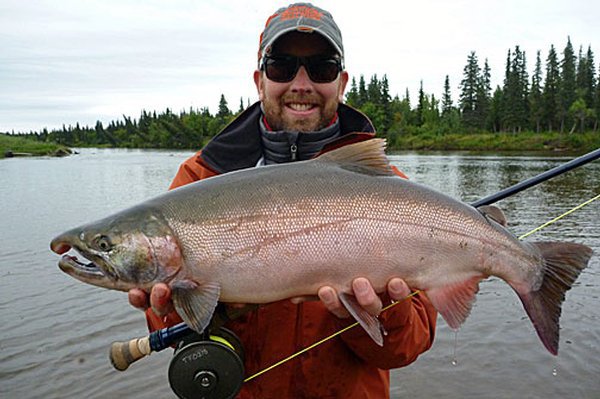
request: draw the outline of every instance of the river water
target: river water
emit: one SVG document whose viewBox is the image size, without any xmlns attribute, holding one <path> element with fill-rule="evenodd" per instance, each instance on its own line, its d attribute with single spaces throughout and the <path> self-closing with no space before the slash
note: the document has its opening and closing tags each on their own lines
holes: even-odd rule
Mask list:
<svg viewBox="0 0 600 399">
<path fill-rule="evenodd" d="M 171 351 L 163 351 L 140 361 L 123 373 L 113 370 L 107 356 L 110 342 L 144 335 L 146 331 L 144 315 L 128 305 L 125 293 L 110 291 L 83 284 L 60 272 L 57 266 L 58 257 L 47 247 L 52 237 L 69 228 L 102 217 L 165 191 L 180 162 L 191 152 L 82 149 L 79 155 L 63 158 L 8 159 L 0 161 L 0 335 L 0 397 L 5 398 L 170 398 L 174 397 L 168 385 L 167 372 Z M 483 282 L 471 315 L 457 334 L 440 317 L 434 347 L 410 366 L 392 372 L 392 398 L 409 397 L 580 398 L 600 398 L 600 201 L 596 201 L 528 238 L 532 240 L 571 240 L 592 246 L 596 254 L 567 297 L 563 309 L 559 357 L 550 356 L 539 341 L 514 292 L 503 281 L 492 279 Z M 565 162 L 569 157 L 551 156 L 515 156 L 401 153 L 391 157 L 392 162 L 416 181 L 468 202 L 492 193 Z M 583 167 L 500 202 L 509 220 L 509 228 L 519 236 L 600 193 L 600 161 Z"/>
</svg>

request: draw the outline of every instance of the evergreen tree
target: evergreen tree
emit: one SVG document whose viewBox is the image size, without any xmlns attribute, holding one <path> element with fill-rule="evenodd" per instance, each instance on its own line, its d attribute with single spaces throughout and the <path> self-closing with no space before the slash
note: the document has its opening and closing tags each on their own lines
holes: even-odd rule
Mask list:
<svg viewBox="0 0 600 399">
<path fill-rule="evenodd" d="M 383 77 L 380 82 L 380 93 L 381 91 L 380 97 L 382 105 L 387 105 L 391 102 L 391 98 L 389 90 L 389 84 L 388 79 L 386 74 L 384 74 Z"/>
<path fill-rule="evenodd" d="M 560 74 L 557 55 L 553 45 L 551 45 L 548 55 L 546 65 L 546 74 L 542 97 L 543 97 L 543 105 L 544 113 L 543 121 L 544 123 L 550 131 L 559 127 L 560 120 L 558 116 L 560 105 Z"/>
<path fill-rule="evenodd" d="M 502 130 L 502 119 L 504 102 L 503 99 L 503 92 L 501 87 L 497 86 L 492 97 L 490 104 L 490 109 L 488 114 L 487 121 L 488 125 L 493 132 L 498 132 Z"/>
<path fill-rule="evenodd" d="M 441 123 L 443 132 L 454 132 L 458 130 L 460 123 L 460 117 L 457 109 L 454 107 L 451 95 L 449 77 L 450 76 L 446 75 L 444 84 L 444 88 L 441 103 Z"/>
<path fill-rule="evenodd" d="M 569 36 L 567 44 L 563 52 L 563 58 L 561 62 L 561 76 L 559 90 L 560 105 L 559 109 L 560 125 L 560 131 L 563 132 L 566 125 L 572 125 L 572 118 L 569 117 L 569 113 L 568 111 L 577 98 L 576 91 L 576 72 L 574 51 Z"/>
<path fill-rule="evenodd" d="M 352 77 L 350 90 L 347 92 L 346 97 L 346 103 L 351 106 L 355 107 L 359 107 L 359 97 L 358 88 L 355 77 Z"/>
<path fill-rule="evenodd" d="M 359 79 L 358 94 L 358 98 L 357 107 L 361 107 L 368 102 L 368 97 L 365 80 L 363 75 L 361 75 Z"/>
<path fill-rule="evenodd" d="M 507 65 L 503 91 L 503 115 L 502 119 L 504 128 L 516 132 L 520 131 L 527 126 L 528 116 L 528 74 L 526 70 L 526 61 L 525 52 L 521 51 L 517 45 L 511 59 L 509 50 L 508 66 Z"/>
<path fill-rule="evenodd" d="M 423 125 L 425 121 L 424 114 L 427 107 L 428 106 L 427 99 L 424 92 L 423 87 L 423 82 L 421 79 L 418 100 L 418 102 L 416 110 L 416 124 L 417 126 L 421 126 Z"/>
<path fill-rule="evenodd" d="M 228 107 L 228 104 L 223 94 L 221 94 L 221 95 L 218 108 L 217 118 L 222 119 L 222 120 L 228 118 L 231 114 L 231 112 Z"/>
<path fill-rule="evenodd" d="M 446 75 L 444 84 L 444 88 L 442 98 L 442 116 L 446 116 L 447 115 L 452 111 L 453 107 L 453 102 L 451 96 L 450 88 L 449 77 L 450 76 Z"/>
<path fill-rule="evenodd" d="M 482 129 L 486 127 L 486 120 L 488 116 L 489 108 L 491 100 L 491 71 L 487 59 L 485 59 L 484 66 L 478 83 L 475 107 L 475 113 L 478 127 Z"/>
<path fill-rule="evenodd" d="M 393 122 L 393 117 L 391 107 L 391 98 L 389 90 L 389 82 L 386 74 L 384 74 L 380 82 L 380 96 L 381 106 L 383 110 L 385 123 L 382 127 L 385 131 L 389 130 Z"/>
<path fill-rule="evenodd" d="M 531 89 L 529 97 L 530 121 L 536 132 L 540 133 L 543 115 L 542 86 L 542 68 L 540 50 L 537 51 L 535 69 L 532 78 Z"/>
<path fill-rule="evenodd" d="M 585 55 L 582 53 L 582 49 L 580 46 L 579 59 L 577 70 L 577 87 L 576 91 L 578 99 L 582 99 L 585 105 L 585 108 L 589 110 L 586 113 L 590 122 L 589 126 L 593 127 L 595 120 L 597 116 L 594 110 L 595 100 L 594 101 L 595 89 L 595 64 L 590 46 Z"/>
<path fill-rule="evenodd" d="M 371 78 L 369 83 L 367 87 L 367 101 L 372 103 L 375 105 L 381 105 L 381 93 L 380 84 L 376 74 L 374 74 Z"/>
<path fill-rule="evenodd" d="M 460 90 L 459 105 L 463 123 L 468 127 L 475 127 L 479 124 L 475 112 L 477 94 L 480 82 L 480 69 L 475 51 L 471 52 L 467 58 L 467 64 L 463 70 L 463 78 L 460 84 Z"/>
</svg>

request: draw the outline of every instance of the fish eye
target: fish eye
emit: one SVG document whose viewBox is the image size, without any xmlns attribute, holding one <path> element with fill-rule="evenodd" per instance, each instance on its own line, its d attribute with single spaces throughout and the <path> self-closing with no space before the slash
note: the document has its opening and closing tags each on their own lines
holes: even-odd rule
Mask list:
<svg viewBox="0 0 600 399">
<path fill-rule="evenodd" d="M 112 244 L 107 236 L 102 235 L 102 236 L 97 237 L 95 241 L 98 248 L 103 251 L 108 251 L 112 248 Z"/>
</svg>

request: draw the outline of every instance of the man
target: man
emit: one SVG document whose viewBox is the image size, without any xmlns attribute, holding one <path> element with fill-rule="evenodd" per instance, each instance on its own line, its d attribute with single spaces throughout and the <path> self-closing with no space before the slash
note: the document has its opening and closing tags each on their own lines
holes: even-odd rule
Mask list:
<svg viewBox="0 0 600 399">
<path fill-rule="evenodd" d="M 344 53 L 340 31 L 328 12 L 306 3 L 298 3 L 280 9 L 268 19 L 259 44 L 259 69 L 253 73 L 260 101 L 249 108 L 207 144 L 205 148 L 182 164 L 171 186 L 173 188 L 210 176 L 259 165 L 309 159 L 322 151 L 354 141 L 373 138 L 374 127 L 364 115 L 341 103 L 349 75 L 344 69 Z M 296 398 L 307 397 L 380 398 L 389 397 L 389 369 L 408 365 L 430 347 L 434 336 L 436 313 L 425 296 L 419 295 L 403 300 L 411 292 L 402 279 L 390 279 L 385 293 L 377 296 L 367 278 L 357 278 L 351 283 L 357 300 L 370 314 L 379 315 L 383 306 L 395 299 L 402 302 L 378 316 L 386 331 L 383 347 L 379 347 L 361 328 L 355 328 L 244 385 L 240 394 L 240 398 Z M 265 305 L 225 325 L 237 334 L 245 348 L 245 371 L 250 375 L 348 325 L 352 321 L 333 288 L 325 286 L 318 290 L 319 301 L 308 301 L 304 298 L 296 298 Z M 154 287 L 149 298 L 153 310 L 146 310 L 151 330 L 180 321 L 172 309 L 169 287 L 161 284 Z M 148 295 L 140 290 L 131 290 L 129 296 L 131 304 L 137 307 L 147 307 Z"/>
</svg>

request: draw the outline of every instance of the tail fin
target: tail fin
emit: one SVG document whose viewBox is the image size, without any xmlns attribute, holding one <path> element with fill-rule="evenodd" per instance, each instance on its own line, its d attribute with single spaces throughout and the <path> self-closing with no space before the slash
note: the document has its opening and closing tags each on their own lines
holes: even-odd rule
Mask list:
<svg viewBox="0 0 600 399">
<path fill-rule="evenodd" d="M 559 320 L 561 313 L 561 306 L 565 298 L 565 294 L 571 287 L 581 272 L 586 266 L 592 254 L 591 248 L 580 244 L 560 242 L 536 242 L 531 244 L 539 250 L 542 256 L 543 279 L 540 287 L 536 290 L 523 294 L 518 294 L 541 340 L 550 353 L 557 356 L 559 343 Z"/>
</svg>

